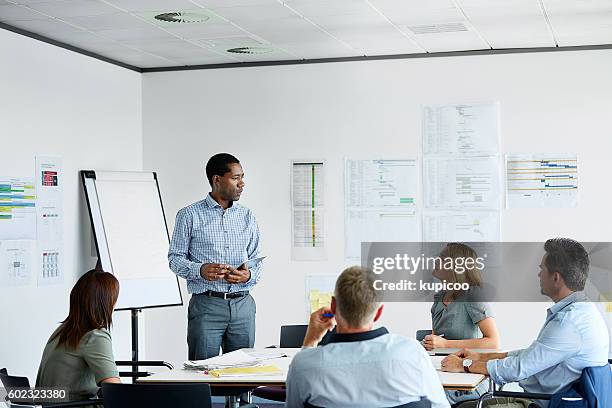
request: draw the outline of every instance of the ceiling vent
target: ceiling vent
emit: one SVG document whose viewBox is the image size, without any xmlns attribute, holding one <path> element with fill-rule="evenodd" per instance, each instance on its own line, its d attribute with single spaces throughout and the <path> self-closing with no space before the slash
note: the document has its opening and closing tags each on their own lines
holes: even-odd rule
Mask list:
<svg viewBox="0 0 612 408">
<path fill-rule="evenodd" d="M 264 47 L 258 47 L 251 46 L 247 47 L 240 47 L 228 49 L 227 52 L 231 53 L 240 54 L 262 54 L 269 53 L 273 51 L 273 49 Z"/>
<path fill-rule="evenodd" d="M 155 19 L 161 21 L 170 23 L 183 24 L 188 24 L 201 23 L 205 22 L 211 18 L 207 15 L 194 12 L 166 12 L 154 16 Z"/>
<path fill-rule="evenodd" d="M 464 23 L 458 22 L 454 22 L 450 23 L 432 24 L 424 25 L 408 26 L 408 29 L 412 31 L 416 35 L 435 34 L 446 33 L 465 32 L 469 30 Z"/>
</svg>

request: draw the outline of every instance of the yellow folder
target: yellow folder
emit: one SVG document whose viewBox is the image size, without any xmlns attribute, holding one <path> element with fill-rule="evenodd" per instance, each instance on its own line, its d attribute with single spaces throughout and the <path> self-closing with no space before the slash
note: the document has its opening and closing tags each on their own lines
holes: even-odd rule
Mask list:
<svg viewBox="0 0 612 408">
<path fill-rule="evenodd" d="M 229 376 L 244 376 L 260 374 L 272 374 L 279 373 L 281 370 L 277 366 L 273 365 L 261 365 L 263 366 L 245 367 L 234 367 L 212 370 L 208 372 L 208 374 L 216 377 Z"/>
</svg>

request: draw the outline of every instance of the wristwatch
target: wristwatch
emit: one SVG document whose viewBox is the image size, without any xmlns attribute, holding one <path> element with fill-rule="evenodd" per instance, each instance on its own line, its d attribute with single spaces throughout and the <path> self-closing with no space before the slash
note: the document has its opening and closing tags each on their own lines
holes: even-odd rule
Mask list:
<svg viewBox="0 0 612 408">
<path fill-rule="evenodd" d="M 473 362 L 473 360 L 471 359 L 467 359 L 467 358 L 462 361 L 463 368 L 466 373 L 470 373 L 469 367 L 470 368 Z"/>
</svg>

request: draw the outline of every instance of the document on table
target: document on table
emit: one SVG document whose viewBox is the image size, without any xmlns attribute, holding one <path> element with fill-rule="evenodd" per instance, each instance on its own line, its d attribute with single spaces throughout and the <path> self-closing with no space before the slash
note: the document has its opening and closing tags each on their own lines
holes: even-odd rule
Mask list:
<svg viewBox="0 0 612 408">
<path fill-rule="evenodd" d="M 577 154 L 506 154 L 506 184 L 507 188 L 506 203 L 507 208 L 568 208 L 577 206 L 578 194 L 578 169 Z"/>
<path fill-rule="evenodd" d="M 499 150 L 499 104 L 495 102 L 486 102 L 488 103 L 463 104 L 439 106 L 428 106 L 423 108 L 423 155 L 473 154 L 497 155 Z"/>
<path fill-rule="evenodd" d="M 345 164 L 345 259 L 352 261 L 358 261 L 361 256 L 361 242 L 395 242 L 418 241 L 420 237 L 420 219 L 417 209 L 418 181 L 418 163 L 416 159 L 352 160 L 346 159 Z"/>
<path fill-rule="evenodd" d="M 188 369 L 203 370 L 209 370 L 232 367 L 252 367 L 259 364 L 260 360 L 246 353 L 242 350 L 237 350 L 232 352 L 213 357 L 205 360 L 192 360 L 184 362 L 184 368 Z"/>
<path fill-rule="evenodd" d="M 324 185 L 325 177 L 325 161 L 293 161 L 291 172 L 292 243 L 292 260 L 323 260 L 327 258 L 326 248 L 324 195 L 325 191 Z"/>
</svg>

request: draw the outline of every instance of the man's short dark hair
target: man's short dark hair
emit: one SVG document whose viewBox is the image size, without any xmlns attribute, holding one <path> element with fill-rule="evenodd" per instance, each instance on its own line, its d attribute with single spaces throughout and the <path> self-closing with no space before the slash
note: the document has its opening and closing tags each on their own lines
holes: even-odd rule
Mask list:
<svg viewBox="0 0 612 408">
<path fill-rule="evenodd" d="M 583 246 L 578 242 L 567 238 L 556 238 L 545 241 L 544 248 L 547 255 L 545 258 L 545 265 L 549 272 L 559 272 L 563 278 L 566 286 L 573 291 L 580 291 L 584 290 L 589 268 L 589 257 L 587 252 Z"/>
<path fill-rule="evenodd" d="M 215 175 L 223 176 L 226 173 L 230 171 L 229 164 L 239 164 L 240 162 L 236 157 L 230 154 L 226 153 L 219 153 L 212 156 L 208 161 L 206 165 L 206 174 L 210 185 L 212 186 L 212 177 Z"/>
</svg>

